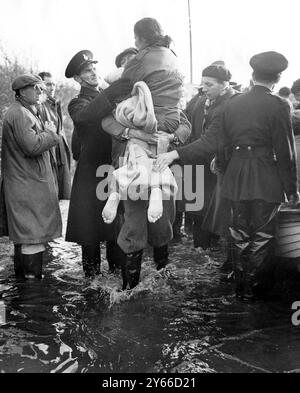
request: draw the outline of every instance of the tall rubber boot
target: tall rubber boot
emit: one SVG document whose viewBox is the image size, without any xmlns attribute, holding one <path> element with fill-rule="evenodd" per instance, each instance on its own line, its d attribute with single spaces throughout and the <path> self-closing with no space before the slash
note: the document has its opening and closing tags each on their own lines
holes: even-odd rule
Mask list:
<svg viewBox="0 0 300 393">
<path fill-rule="evenodd" d="M 15 276 L 24 278 L 25 277 L 24 273 L 23 262 L 23 256 L 21 252 L 21 244 L 15 244 L 14 247 L 14 256 L 13 260 L 14 262 L 14 266 Z"/>
<path fill-rule="evenodd" d="M 82 264 L 84 273 L 86 277 L 93 277 L 96 275 L 100 274 L 101 253 L 100 248 L 100 244 L 95 245 L 83 246 L 82 247 Z"/>
<path fill-rule="evenodd" d="M 236 296 L 242 299 L 251 297 L 251 293 L 249 283 L 249 274 L 247 274 L 249 267 L 249 258 L 250 236 L 246 232 L 240 229 L 236 230 L 231 227 L 230 231 L 232 242 L 232 255 L 233 259 L 234 273 L 236 288 Z"/>
<path fill-rule="evenodd" d="M 223 264 L 222 264 L 220 268 L 224 273 L 228 273 L 232 272 L 234 268 L 233 263 L 233 247 L 231 239 L 227 238 L 226 241 L 226 251 L 227 257 Z"/>
<path fill-rule="evenodd" d="M 275 242 L 275 238 L 270 235 L 270 233 L 265 233 L 263 231 L 256 233 L 253 237 L 253 241 L 251 244 L 250 260 L 249 269 L 249 282 L 251 286 L 252 295 L 258 299 L 264 299 L 272 289 L 274 285 L 274 265 L 272 262 L 272 257 L 274 256 Z"/>
<path fill-rule="evenodd" d="M 43 278 L 42 273 L 43 253 L 44 252 L 39 252 L 39 253 L 27 255 L 28 254 L 22 254 L 24 272 L 25 278 L 36 278 L 40 279 Z"/>
<path fill-rule="evenodd" d="M 126 255 L 119 246 L 116 241 L 107 241 L 106 244 L 106 256 L 108 263 L 110 272 L 114 272 L 116 269 L 120 269 L 124 264 L 125 266 L 126 259 Z"/>
<path fill-rule="evenodd" d="M 122 271 L 123 285 L 122 289 L 126 291 L 128 284 L 130 288 L 131 289 L 138 285 L 140 277 L 141 265 L 143 253 L 143 250 L 141 250 L 136 252 L 132 253 L 126 255 L 126 261 L 124 265 L 122 265 Z"/>
<path fill-rule="evenodd" d="M 154 247 L 153 250 L 153 257 L 154 261 L 156 264 L 157 270 L 160 270 L 166 267 L 166 266 L 169 262 L 168 258 L 169 254 L 168 249 L 168 244 L 165 245 L 160 247 Z"/>
</svg>

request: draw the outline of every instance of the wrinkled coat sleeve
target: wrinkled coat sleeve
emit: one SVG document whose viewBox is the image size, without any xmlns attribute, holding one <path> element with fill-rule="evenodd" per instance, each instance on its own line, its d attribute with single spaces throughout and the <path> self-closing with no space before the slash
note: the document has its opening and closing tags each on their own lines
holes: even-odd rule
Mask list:
<svg viewBox="0 0 300 393">
<path fill-rule="evenodd" d="M 272 141 L 274 150 L 276 157 L 279 174 L 285 193 L 288 197 L 295 194 L 297 191 L 297 178 L 296 155 L 295 143 L 292 126 L 290 108 L 288 104 L 282 101 L 279 108 L 278 112 L 274 118 L 272 126 Z"/>
<path fill-rule="evenodd" d="M 72 135 L 71 145 L 72 155 L 74 160 L 77 161 L 78 161 L 80 157 L 81 147 L 81 142 L 76 128 L 74 128 Z"/>
<path fill-rule="evenodd" d="M 27 113 L 27 109 L 23 108 L 19 111 L 17 111 L 12 119 L 12 125 L 13 133 L 17 143 L 23 152 L 25 156 L 31 157 L 40 155 L 54 146 L 58 144 L 59 138 L 56 134 L 56 132 L 48 131 L 47 130 L 37 133 L 35 129 L 35 122 L 33 117 Z"/>
<path fill-rule="evenodd" d="M 81 132 L 85 131 L 81 127 L 85 125 L 99 125 L 101 128 L 101 120 L 111 112 L 113 108 L 113 106 L 107 98 L 104 92 L 102 92 L 95 98 L 91 101 L 83 98 L 75 98 L 69 103 L 68 108 L 69 113 L 74 123 L 75 127 L 79 126 L 77 130 Z"/>
<path fill-rule="evenodd" d="M 190 144 L 176 149 L 179 155 L 180 162 L 184 165 L 193 164 L 198 164 L 213 154 L 218 152 L 220 148 L 220 140 L 222 120 L 222 116 L 223 110 L 220 109 L 215 111 L 213 118 L 210 124 L 205 133 L 200 136 L 201 137 Z"/>
<path fill-rule="evenodd" d="M 180 144 L 184 145 L 187 141 L 189 138 L 191 134 L 191 124 L 188 120 L 186 116 L 183 112 L 180 112 L 180 122 L 179 126 L 175 132 L 174 131 L 175 134 L 178 138 L 180 142 Z"/>
</svg>

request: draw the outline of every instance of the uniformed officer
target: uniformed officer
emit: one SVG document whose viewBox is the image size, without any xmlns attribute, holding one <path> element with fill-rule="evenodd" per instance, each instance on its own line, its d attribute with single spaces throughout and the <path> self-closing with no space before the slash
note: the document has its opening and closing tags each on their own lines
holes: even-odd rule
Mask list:
<svg viewBox="0 0 300 393">
<path fill-rule="evenodd" d="M 234 248 L 234 265 L 237 296 L 245 300 L 254 300 L 263 294 L 262 278 L 267 265 L 270 260 L 274 249 L 275 235 L 275 219 L 281 202 L 285 201 L 285 197 L 294 206 L 299 200 L 297 187 L 296 154 L 291 119 L 290 108 L 287 102 L 272 93 L 275 84 L 279 81 L 281 74 L 288 66 L 288 60 L 281 54 L 272 51 L 258 54 L 251 58 L 250 64 L 253 69 L 253 88 L 245 94 L 238 94 L 229 99 L 224 107 L 223 114 L 218 118 L 210 133 L 196 141 L 187 158 L 188 146 L 158 158 L 158 167 L 162 169 L 175 159 L 183 158 L 185 163 L 194 162 L 212 151 L 218 150 L 218 144 L 210 134 L 214 135 L 218 129 L 223 137 L 223 150 L 231 151 L 228 164 L 224 174 L 221 195 L 230 201 L 233 214 L 233 223 L 230 230 Z M 197 143 L 197 152 L 195 148 Z"/>
<path fill-rule="evenodd" d="M 111 137 L 101 128 L 101 120 L 114 110 L 116 100 L 125 96 L 130 93 L 132 86 L 128 80 L 119 80 L 104 90 L 98 88 L 99 80 L 95 66 L 97 61 L 93 59 L 93 53 L 87 50 L 82 50 L 73 57 L 67 67 L 65 73 L 66 78 L 72 78 L 81 85 L 79 96 L 70 101 L 68 109 L 76 130 L 76 146 L 78 162 L 75 173 L 72 188 L 66 235 L 66 241 L 75 242 L 82 246 L 82 257 L 83 269 L 86 276 L 92 276 L 100 273 L 100 241 L 106 241 L 106 255 L 111 271 L 116 266 L 121 264 L 125 256 L 117 244 L 116 239 L 118 232 L 118 219 L 111 225 L 104 224 L 101 213 L 106 202 L 106 195 L 96 195 L 97 185 L 105 178 L 96 176 L 96 172 L 99 167 L 111 163 Z"/>
</svg>

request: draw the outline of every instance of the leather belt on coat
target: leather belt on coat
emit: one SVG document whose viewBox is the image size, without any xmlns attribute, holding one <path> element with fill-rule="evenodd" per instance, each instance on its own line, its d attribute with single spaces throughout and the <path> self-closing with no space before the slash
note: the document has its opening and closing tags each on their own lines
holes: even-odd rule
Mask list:
<svg viewBox="0 0 300 393">
<path fill-rule="evenodd" d="M 242 158 L 253 158 L 262 157 L 271 158 L 275 159 L 275 155 L 274 152 L 272 148 L 268 146 L 259 146 L 241 145 L 237 145 L 233 147 L 233 150 L 232 155 L 234 156 L 238 156 Z"/>
</svg>

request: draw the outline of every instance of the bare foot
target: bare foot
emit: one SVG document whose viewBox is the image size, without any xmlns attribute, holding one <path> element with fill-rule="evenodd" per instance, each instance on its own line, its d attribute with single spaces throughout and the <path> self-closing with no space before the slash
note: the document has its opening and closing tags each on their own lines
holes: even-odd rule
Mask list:
<svg viewBox="0 0 300 393">
<path fill-rule="evenodd" d="M 151 191 L 149 203 L 148 212 L 148 221 L 151 223 L 155 223 L 157 220 L 161 218 L 163 211 L 162 196 L 162 192 L 160 188 L 152 188 Z"/>
<path fill-rule="evenodd" d="M 104 208 L 102 212 L 103 221 L 107 224 L 109 224 L 113 222 L 115 218 L 117 213 L 117 209 L 120 201 L 120 197 L 119 193 L 115 192 L 113 192 L 109 197 Z"/>
</svg>

